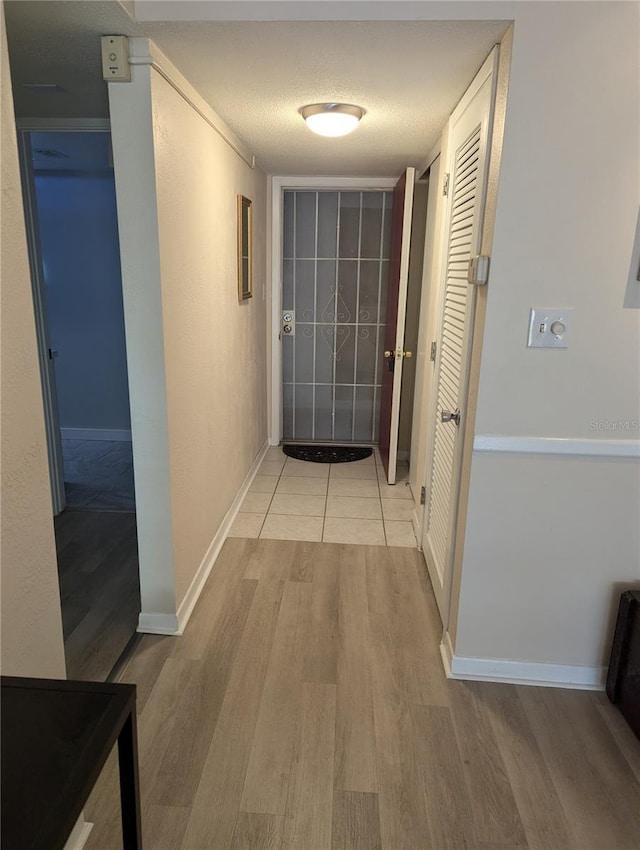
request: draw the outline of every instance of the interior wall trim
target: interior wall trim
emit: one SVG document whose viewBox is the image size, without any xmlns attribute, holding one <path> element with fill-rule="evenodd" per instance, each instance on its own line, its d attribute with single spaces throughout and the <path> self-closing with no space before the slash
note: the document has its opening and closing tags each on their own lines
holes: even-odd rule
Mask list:
<svg viewBox="0 0 640 850">
<path fill-rule="evenodd" d="M 126 442 L 131 442 L 131 429 L 114 429 L 74 428 L 60 427 L 61 439 L 96 440 Z"/>
<path fill-rule="evenodd" d="M 101 132 L 110 131 L 110 120 L 107 118 L 49 118 L 26 117 L 22 118 L 16 118 L 16 126 L 18 130 L 26 132 L 69 131 L 96 132 Z"/>
<path fill-rule="evenodd" d="M 270 444 L 265 441 L 256 457 L 235 498 L 213 539 L 177 611 L 177 633 L 182 635 L 201 593 L 243 502 L 266 454 Z"/>
<path fill-rule="evenodd" d="M 640 440 L 545 437 L 530 437 L 495 435 L 475 435 L 473 446 L 474 452 L 490 452 L 536 454 L 545 454 L 573 456 L 640 458 Z M 638 423 L 630 422 L 625 425 L 631 430 L 638 431 Z M 604 429 L 607 423 L 602 423 Z"/>
<path fill-rule="evenodd" d="M 185 101 L 227 144 L 248 166 L 255 169 L 256 163 L 255 156 L 249 152 L 245 145 L 233 132 L 213 109 L 206 102 L 188 81 L 157 47 L 154 42 L 148 39 L 131 38 L 130 42 L 132 54 L 129 59 L 129 65 L 134 66 L 147 65 L 154 69 Z M 110 83 L 110 85 L 119 85 L 122 83 Z"/>
<path fill-rule="evenodd" d="M 576 665 L 567 665 L 500 659 L 458 656 L 454 654 L 450 634 L 446 632 L 440 645 L 443 664 L 447 678 L 456 680 L 479 681 L 583 690 L 604 691 L 607 668 Z"/>
<path fill-rule="evenodd" d="M 138 621 L 137 632 L 149 634 L 172 635 L 176 636 L 182 634 L 178 627 L 178 618 L 176 614 L 160 612 L 151 612 L 147 613 L 141 612 Z"/>
<path fill-rule="evenodd" d="M 84 812 L 82 812 L 79 817 L 64 847 L 64 850 L 82 850 L 85 846 L 94 824 L 84 819 Z"/>
</svg>

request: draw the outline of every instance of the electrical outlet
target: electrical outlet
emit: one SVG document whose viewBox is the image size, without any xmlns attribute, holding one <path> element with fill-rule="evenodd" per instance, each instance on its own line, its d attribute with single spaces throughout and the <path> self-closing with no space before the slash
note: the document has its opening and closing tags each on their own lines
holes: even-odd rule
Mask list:
<svg viewBox="0 0 640 850">
<path fill-rule="evenodd" d="M 527 347 L 532 348 L 568 348 L 568 340 L 571 318 L 573 313 L 573 309 L 547 308 L 531 308 L 530 315 L 528 340 Z"/>
</svg>

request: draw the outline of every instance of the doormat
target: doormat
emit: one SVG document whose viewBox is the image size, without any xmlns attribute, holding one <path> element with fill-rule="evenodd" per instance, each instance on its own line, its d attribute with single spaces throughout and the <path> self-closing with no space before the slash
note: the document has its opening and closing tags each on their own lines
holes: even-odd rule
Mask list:
<svg viewBox="0 0 640 850">
<path fill-rule="evenodd" d="M 372 455 L 372 449 L 365 447 L 306 445 L 285 445 L 281 448 L 286 455 L 295 459 L 317 463 L 342 463 L 362 460 Z"/>
</svg>

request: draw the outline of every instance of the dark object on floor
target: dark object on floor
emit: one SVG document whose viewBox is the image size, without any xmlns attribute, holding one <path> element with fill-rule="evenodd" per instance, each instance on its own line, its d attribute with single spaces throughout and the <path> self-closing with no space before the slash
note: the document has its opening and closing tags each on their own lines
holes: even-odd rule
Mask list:
<svg viewBox="0 0 640 850">
<path fill-rule="evenodd" d="M 129 850 L 142 850 L 136 726 L 136 686 L 130 684 L 112 683 L 108 684 L 38 679 L 1 677 L 2 713 L 2 824 L 1 835 L 3 848 L 27 848 L 31 850 L 62 850 L 116 741 L 119 758 L 123 847 Z"/>
<path fill-rule="evenodd" d="M 288 456 L 300 460 L 318 463 L 342 463 L 362 460 L 371 456 L 373 449 L 365 447 L 305 445 L 283 445 L 283 452 Z"/>
<path fill-rule="evenodd" d="M 640 738 L 640 591 L 626 591 L 621 595 L 607 679 L 606 692 L 611 702 L 617 705 L 636 736 Z"/>
</svg>

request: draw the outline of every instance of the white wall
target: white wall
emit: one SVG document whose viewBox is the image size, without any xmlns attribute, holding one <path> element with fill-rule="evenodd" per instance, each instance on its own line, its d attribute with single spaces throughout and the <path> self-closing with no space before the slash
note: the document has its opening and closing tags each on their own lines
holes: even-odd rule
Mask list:
<svg viewBox="0 0 640 850">
<path fill-rule="evenodd" d="M 1 605 L 1 666 L 3 675 L 66 678 L 55 546 L 33 307 L 26 244 L 3 6 L 0 10 L 1 26 L 1 155 L 2 177 L 1 220 L 1 378 L 2 398 L 1 421 L 1 477 L 2 499 L 1 535 L 2 584 Z"/>
<path fill-rule="evenodd" d="M 120 232 L 139 531 L 142 610 L 141 624 L 152 623 L 155 616 L 176 615 L 250 468 L 266 439 L 266 311 L 264 301 L 266 178 L 258 169 L 251 169 L 157 71 L 144 64 L 134 66 L 132 83 L 109 86 Z M 243 304 L 238 302 L 236 262 L 237 194 L 242 193 L 254 202 L 254 297 Z M 145 38 L 132 40 L 133 55 L 148 56 L 150 50 L 205 114 L 215 116 L 170 63 Z"/>
<path fill-rule="evenodd" d="M 639 148 L 638 93 L 638 6 L 634 3 L 515 3 L 515 31 L 476 418 L 476 434 L 493 435 L 638 440 L 638 430 L 598 431 L 591 424 L 599 421 L 638 420 L 640 408 L 640 285 L 628 279 L 638 206 Z M 638 516 L 640 512 L 639 465 L 634 459 L 569 457 L 475 452 L 472 463 L 458 609 L 451 624 L 455 655 L 597 668 L 606 663 L 611 635 L 611 619 L 621 584 L 640 580 Z M 529 307 L 574 307 L 569 350 L 530 350 L 525 347 Z"/>
<path fill-rule="evenodd" d="M 177 597 L 181 600 L 256 456 L 267 438 L 266 404 L 266 307 L 263 298 L 265 259 L 266 176 L 258 169 L 251 169 L 159 75 L 152 76 L 152 86 L 163 309 L 172 507 Z M 237 283 L 237 194 L 253 200 L 254 297 L 239 303 Z"/>
</svg>

